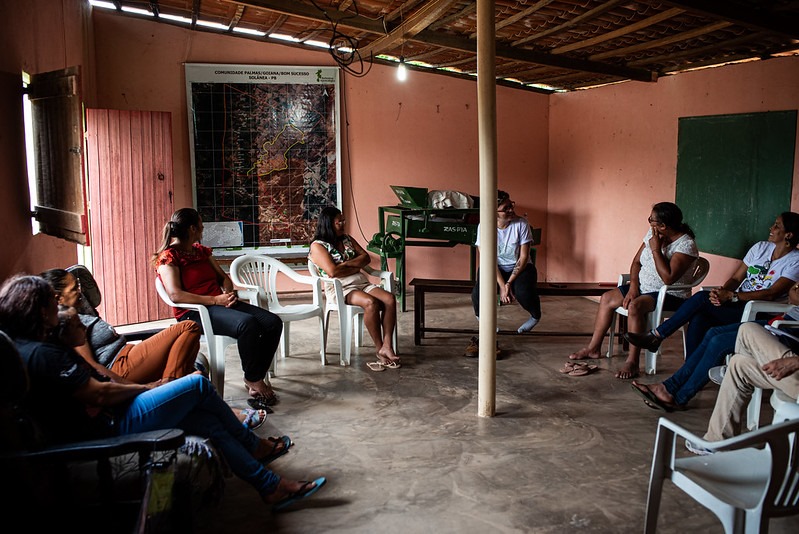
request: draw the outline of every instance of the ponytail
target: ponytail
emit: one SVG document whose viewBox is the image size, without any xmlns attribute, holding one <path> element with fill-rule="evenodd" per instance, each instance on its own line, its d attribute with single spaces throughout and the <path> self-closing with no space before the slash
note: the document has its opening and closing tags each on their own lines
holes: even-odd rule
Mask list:
<svg viewBox="0 0 799 534">
<path fill-rule="evenodd" d="M 191 226 L 198 226 L 200 221 L 199 213 L 194 208 L 181 208 L 173 213 L 172 217 L 164 226 L 162 233 L 162 240 L 157 250 L 152 256 L 151 261 L 156 266 L 159 255 L 170 246 L 175 239 L 184 240 L 188 238 L 189 230 Z"/>
</svg>

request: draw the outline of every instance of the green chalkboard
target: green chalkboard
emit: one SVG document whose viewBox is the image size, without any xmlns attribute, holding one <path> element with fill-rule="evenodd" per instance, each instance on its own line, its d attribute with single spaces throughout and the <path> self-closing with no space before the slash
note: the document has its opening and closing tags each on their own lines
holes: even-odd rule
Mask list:
<svg viewBox="0 0 799 534">
<path fill-rule="evenodd" d="M 796 135 L 797 110 L 683 118 L 679 118 L 676 203 L 683 210 L 685 220 L 695 229 L 699 251 L 735 258 L 742 258 L 751 245 L 767 238 L 770 226 L 777 215 L 790 209 Z"/>
</svg>

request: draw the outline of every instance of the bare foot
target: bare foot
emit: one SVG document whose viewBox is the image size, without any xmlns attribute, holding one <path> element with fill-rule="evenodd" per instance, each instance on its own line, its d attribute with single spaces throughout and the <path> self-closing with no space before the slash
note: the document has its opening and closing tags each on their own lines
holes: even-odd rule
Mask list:
<svg viewBox="0 0 799 534">
<path fill-rule="evenodd" d="M 626 379 L 637 378 L 639 375 L 639 365 L 637 362 L 633 362 L 625 361 L 616 373 L 614 377 L 621 379 Z"/>
<path fill-rule="evenodd" d="M 399 362 L 400 358 L 395 354 L 390 344 L 384 344 L 382 348 L 377 352 L 377 356 L 380 361 L 386 363 Z"/>
<path fill-rule="evenodd" d="M 254 397 L 262 397 L 269 399 L 276 397 L 276 396 L 270 384 L 268 384 L 263 380 L 255 382 L 250 382 L 251 381 L 244 380 L 245 385 L 248 390 L 248 395 Z"/>
<path fill-rule="evenodd" d="M 592 359 L 597 359 L 601 358 L 601 353 L 597 350 L 592 350 L 588 347 L 585 347 L 570 355 L 569 354 L 569 359 L 575 360 Z"/>
</svg>

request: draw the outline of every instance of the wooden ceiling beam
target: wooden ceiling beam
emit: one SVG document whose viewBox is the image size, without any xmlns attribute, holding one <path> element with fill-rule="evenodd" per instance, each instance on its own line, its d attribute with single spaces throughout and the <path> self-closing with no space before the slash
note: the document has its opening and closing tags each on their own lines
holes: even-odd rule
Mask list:
<svg viewBox="0 0 799 534">
<path fill-rule="evenodd" d="M 201 0 L 193 0 L 192 12 L 191 21 L 191 28 L 192 30 L 196 29 L 197 20 L 199 19 L 200 14 Z"/>
<path fill-rule="evenodd" d="M 596 37 L 584 40 L 550 50 L 550 53 L 557 54 L 565 53 L 583 48 L 592 46 L 621 37 L 671 18 L 685 12 L 678 8 L 673 8 L 648 18 Z"/>
<path fill-rule="evenodd" d="M 160 18 L 159 5 L 157 0 L 151 0 L 149 3 L 150 9 L 153 14 L 155 18 Z"/>
<path fill-rule="evenodd" d="M 608 0 L 608 1 L 578 16 L 574 17 L 559 25 L 533 35 L 528 36 L 519 40 L 512 42 L 512 46 L 518 46 L 544 37 L 553 34 L 558 33 L 566 29 L 577 25 L 584 21 L 592 19 L 603 13 L 608 11 L 624 0 Z"/>
<path fill-rule="evenodd" d="M 756 31 L 767 31 L 773 33 L 777 33 L 799 40 L 799 13 L 775 9 L 771 11 L 762 8 L 750 7 L 744 7 L 725 0 L 663 0 L 663 3 L 684 9 L 693 13 L 698 13 L 713 19 L 723 19 L 740 26 L 747 27 Z M 757 2 L 769 4 L 772 2 Z"/>
<path fill-rule="evenodd" d="M 227 31 L 231 33 L 236 26 L 237 26 L 243 15 L 246 8 L 246 6 L 242 5 L 237 5 L 236 12 L 231 20 L 228 25 Z"/>
<path fill-rule="evenodd" d="M 656 80 L 657 74 L 645 69 L 627 67 L 585 60 L 580 60 L 518 48 L 497 45 L 497 57 L 562 68 L 625 77 L 635 80 L 651 82 Z M 295 16 L 318 22 L 326 22 L 325 15 L 311 6 L 288 0 L 235 0 L 233 2 L 282 13 L 287 16 Z M 428 29 L 417 34 L 410 40 L 426 44 L 443 47 L 463 52 L 476 53 L 476 42 L 467 38 L 441 34 Z M 326 14 L 334 20 L 338 20 L 339 26 L 371 33 L 385 34 L 385 30 L 380 22 L 362 16 L 333 12 Z M 621 0 L 611 0 L 614 4 Z M 362 57 L 367 57 L 360 49 Z"/>
<path fill-rule="evenodd" d="M 496 24 L 495 29 L 497 31 L 522 19 L 540 10 L 556 0 L 540 0 L 538 3 Z M 471 38 L 476 38 L 476 33 L 474 33 L 469 36 Z"/>
<path fill-rule="evenodd" d="M 730 26 L 734 23 L 722 21 L 704 27 L 698 28 L 656 40 L 638 44 L 624 48 L 617 49 L 593 55 L 588 58 L 594 60 L 604 59 L 610 57 L 622 56 L 643 50 L 653 49 L 701 36 Z"/>
<path fill-rule="evenodd" d="M 459 0 L 430 0 L 415 11 L 387 34 L 359 49 L 361 56 L 365 58 L 377 55 L 407 40 L 411 39 L 429 26 Z"/>
</svg>

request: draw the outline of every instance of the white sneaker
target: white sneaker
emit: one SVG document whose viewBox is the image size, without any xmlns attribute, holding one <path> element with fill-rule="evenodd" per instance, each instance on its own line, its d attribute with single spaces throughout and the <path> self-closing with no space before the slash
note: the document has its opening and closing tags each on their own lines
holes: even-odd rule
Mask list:
<svg viewBox="0 0 799 534">
<path fill-rule="evenodd" d="M 703 456 L 713 454 L 715 453 L 715 451 L 707 448 L 698 446 L 687 440 L 685 442 L 685 447 L 692 453 L 696 455 Z"/>
<path fill-rule="evenodd" d="M 727 365 L 712 367 L 708 372 L 709 379 L 716 384 L 721 385 L 723 378 L 726 373 L 727 369 Z"/>
</svg>

